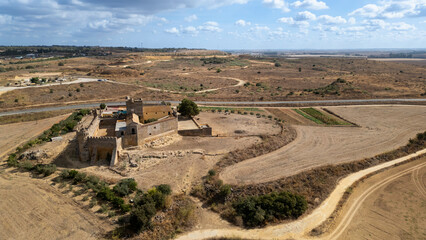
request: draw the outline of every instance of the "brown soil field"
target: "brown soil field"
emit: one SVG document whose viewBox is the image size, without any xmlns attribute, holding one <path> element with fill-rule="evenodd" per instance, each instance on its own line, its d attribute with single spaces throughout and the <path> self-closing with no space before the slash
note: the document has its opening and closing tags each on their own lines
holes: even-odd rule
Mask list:
<svg viewBox="0 0 426 240">
<path fill-rule="evenodd" d="M 217 58 L 225 61 L 207 62 L 201 59 L 214 56 L 186 56 L 174 55 L 150 56 L 146 53 L 117 54 L 100 57 L 84 57 L 20 64 L 7 64 L 3 67 L 11 70 L 0 74 L 0 85 L 14 82 L 15 77 L 31 74 L 41 75 L 54 72 L 69 77 L 80 77 L 107 78 L 122 83 L 131 84 L 131 86 L 122 85 L 118 86 L 92 83 L 90 91 L 87 86 L 83 88 L 76 84 L 65 87 L 61 86 L 53 88 L 53 93 L 49 94 L 50 87 L 38 89 L 18 89 L 0 96 L 0 109 L 45 103 L 60 103 L 101 99 L 118 99 L 127 95 L 137 95 L 147 100 L 173 100 L 187 97 L 196 100 L 246 101 L 279 100 L 350 99 L 411 97 L 412 98 L 424 98 L 426 89 L 425 64 L 412 64 L 412 62 L 395 62 L 345 58 L 307 58 L 295 59 L 273 58 L 257 59 L 241 56 L 222 56 Z M 153 87 L 174 92 L 149 91 L 148 87 Z M 236 87 L 236 78 L 248 83 Z M 332 84 L 338 79 L 343 79 L 344 82 Z M 201 92 L 209 89 L 219 89 L 211 92 Z M 281 66 L 275 67 L 273 62 L 278 62 Z M 60 61 L 66 64 L 58 67 Z M 76 88 L 81 88 L 81 92 L 76 92 Z"/>
<path fill-rule="evenodd" d="M 201 124 L 208 123 L 212 127 L 213 135 L 226 136 L 253 136 L 278 134 L 281 130 L 281 128 L 278 124 L 274 124 L 271 120 L 263 118 L 258 118 L 252 115 L 244 115 L 234 114 L 226 115 L 223 113 L 212 113 L 204 112 L 196 117 L 198 122 Z"/>
<path fill-rule="evenodd" d="M 39 135 L 44 131 L 48 129 L 54 124 L 66 118 L 69 114 L 35 121 L 9 124 L 4 125 L 0 125 L 0 159 L 6 155 L 10 151 L 29 140 Z"/>
<path fill-rule="evenodd" d="M 283 120 L 287 123 L 293 125 L 316 125 L 314 122 L 302 116 L 296 112 L 292 109 L 278 108 L 266 108 L 266 110 L 278 118 Z"/>
<path fill-rule="evenodd" d="M 307 126 L 294 126 L 297 132 L 297 137 L 293 142 L 274 152 L 241 162 L 226 168 L 220 175 L 224 182 L 234 184 L 247 184 L 267 182 L 295 174 L 302 171 L 323 165 L 347 162 L 358 160 L 392 150 L 398 147 L 405 145 L 408 140 L 426 129 L 426 106 L 346 106 L 344 107 L 328 107 L 336 114 L 359 125 L 361 127 L 329 127 Z"/>
<path fill-rule="evenodd" d="M 28 173 L 20 173 L 10 169 L 6 170 L 2 167 L 0 175 L 0 196 L 2 196 L 0 203 L 0 239 L 100 239 L 108 231 L 112 230 L 111 226 L 101 220 L 90 212 L 80 208 L 76 202 L 59 192 L 53 187 L 49 185 L 49 181 L 42 179 L 35 179 L 30 177 Z"/>
<path fill-rule="evenodd" d="M 325 239 L 416 239 L 424 239 L 426 235 L 426 192 L 426 166 L 418 167 L 411 171 L 401 176 L 397 176 L 382 184 L 383 180 L 392 175 L 414 166 L 425 163 L 426 157 L 421 158 L 421 159 L 390 169 L 366 179 L 355 188 L 339 214 L 328 234 L 322 237 Z"/>
</svg>

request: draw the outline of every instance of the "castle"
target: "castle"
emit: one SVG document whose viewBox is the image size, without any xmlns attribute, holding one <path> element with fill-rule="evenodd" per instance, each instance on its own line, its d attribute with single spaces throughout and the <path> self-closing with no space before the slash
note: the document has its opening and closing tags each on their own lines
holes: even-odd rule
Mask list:
<svg viewBox="0 0 426 240">
<path fill-rule="evenodd" d="M 108 106 L 102 110 L 94 112 L 93 117 L 83 122 L 78 126 L 77 131 L 78 150 L 80 161 L 89 161 L 93 164 L 101 160 L 105 160 L 110 161 L 110 167 L 116 164 L 123 148 L 139 146 L 146 142 L 165 135 L 178 132 L 178 122 L 177 113 L 168 104 L 144 104 L 142 99 L 135 100 L 126 96 L 126 106 Z"/>
</svg>

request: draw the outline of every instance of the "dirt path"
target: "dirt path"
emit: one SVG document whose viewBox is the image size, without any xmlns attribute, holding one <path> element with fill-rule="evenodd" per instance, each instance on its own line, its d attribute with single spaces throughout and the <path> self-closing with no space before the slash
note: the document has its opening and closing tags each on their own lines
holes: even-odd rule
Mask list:
<svg viewBox="0 0 426 240">
<path fill-rule="evenodd" d="M 35 137 L 39 135 L 44 131 L 50 128 L 53 124 L 57 123 L 62 120 L 69 116 L 69 114 L 59 116 L 35 121 L 0 125 L 0 160 L 9 152 L 30 139 Z"/>
<path fill-rule="evenodd" d="M 284 177 L 296 174 L 302 171 L 323 165 L 349 162 L 377 155 L 383 152 L 389 151 L 406 144 L 410 138 L 414 137 L 418 132 L 426 131 L 426 106 L 342 106 L 328 108 L 335 113 L 361 126 L 362 127 L 331 127 L 309 126 L 294 126 L 297 132 L 297 138 L 291 143 L 277 151 L 238 163 L 227 168 L 220 174 L 220 178 L 226 183 L 237 184 L 246 184 L 259 183 L 271 181 Z"/>
<path fill-rule="evenodd" d="M 177 238 L 178 240 L 189 239 L 204 239 L 216 237 L 235 237 L 247 239 L 304 239 L 309 238 L 307 235 L 310 231 L 328 218 L 333 212 L 347 188 L 360 179 L 367 175 L 400 163 L 404 162 L 421 155 L 426 154 L 426 148 L 413 154 L 378 165 L 349 175 L 341 180 L 327 199 L 316 209 L 310 214 L 298 220 L 289 223 L 272 226 L 261 229 L 255 229 L 247 230 L 234 227 L 231 229 L 214 229 L 195 231 L 188 233 Z M 420 166 L 417 166 L 405 172 L 405 174 L 415 169 Z M 378 185 L 372 186 L 373 188 L 383 183 L 381 181 Z M 425 166 L 426 163 L 420 163 L 421 166 Z M 387 178 L 382 181 L 388 181 L 391 178 Z M 338 231 L 340 231 L 341 227 L 337 227 Z"/>
<path fill-rule="evenodd" d="M 94 215 L 88 211 L 81 209 L 78 204 L 49 185 L 49 180 L 35 179 L 28 176 L 28 173 L 15 173 L 11 169 L 4 170 L 2 167 L 0 175 L 0 194 L 1 198 L 0 205 L 0 239 L 100 239 L 105 232 L 113 229 L 110 225 L 100 220 Z"/>
<path fill-rule="evenodd" d="M 231 86 L 227 86 L 219 88 L 208 89 L 192 92 L 185 92 L 177 91 L 167 90 L 156 88 L 150 87 L 146 87 L 146 89 L 156 91 L 160 91 L 170 93 L 177 93 L 181 94 L 190 93 L 203 93 L 216 91 L 222 89 L 228 88 L 235 87 L 243 86 L 246 82 L 246 81 L 241 79 L 230 77 L 214 77 L 216 78 L 229 79 L 234 80 L 238 82 L 237 84 Z M 117 81 L 116 83 L 118 83 Z M 129 83 L 128 85 L 130 85 Z"/>
<path fill-rule="evenodd" d="M 426 156 L 408 168 L 404 166 L 398 168 L 407 168 L 403 170 L 393 169 L 372 177 L 358 187 L 352 195 L 346 205 L 341 217 L 338 218 L 335 229 L 321 238 L 330 240 L 339 239 L 355 239 L 355 237 L 373 239 L 419 239 L 425 236 L 426 233 L 424 227 L 426 223 L 426 206 L 423 204 L 426 197 L 423 192 L 423 183 L 419 183 L 419 173 L 422 169 L 424 174 L 426 168 Z"/>
</svg>

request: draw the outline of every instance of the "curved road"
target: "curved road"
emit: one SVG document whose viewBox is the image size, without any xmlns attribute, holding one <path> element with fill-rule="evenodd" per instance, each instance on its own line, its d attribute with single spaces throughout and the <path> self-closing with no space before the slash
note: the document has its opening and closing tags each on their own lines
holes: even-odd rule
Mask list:
<svg viewBox="0 0 426 240">
<path fill-rule="evenodd" d="M 296 101 L 243 101 L 239 102 L 225 101 L 194 101 L 198 104 L 203 105 L 265 105 L 288 104 L 290 105 L 299 104 L 328 104 L 357 103 L 366 103 L 370 104 L 389 103 L 411 103 L 409 102 L 426 103 L 426 98 L 423 99 L 352 99 L 336 100 L 332 100 Z M 31 113 L 51 111 L 69 109 L 93 108 L 99 106 L 100 102 L 98 103 L 79 104 L 75 105 L 59 106 L 40 108 L 27 109 L 8 111 L 0 112 L 0 116 L 14 115 L 17 114 Z M 105 104 L 114 105 L 125 105 L 125 102 L 108 102 Z M 160 103 L 160 101 L 146 101 L 144 102 L 149 104 L 153 103 Z M 181 103 L 178 101 L 172 101 L 164 100 L 173 104 Z"/>
<path fill-rule="evenodd" d="M 327 219 L 334 211 L 340 200 L 347 188 L 351 186 L 357 181 L 370 174 L 406 161 L 419 156 L 426 154 L 426 148 L 413 154 L 374 166 L 349 175 L 341 180 L 327 199 L 317 208 L 310 214 L 298 220 L 288 223 L 281 224 L 260 229 L 252 229 L 248 230 L 234 227 L 229 229 L 212 229 L 200 230 L 187 233 L 177 238 L 179 240 L 185 240 L 206 239 L 216 237 L 228 237 L 248 239 L 302 239 L 313 238 L 307 236 L 308 233 Z M 421 164 L 393 175 L 384 179 L 366 191 L 366 193 L 360 196 L 359 205 L 371 192 L 390 181 L 402 175 L 415 170 L 419 167 L 424 167 L 426 163 Z M 339 225 L 330 236 L 338 236 L 348 226 L 347 221 L 342 221 Z M 350 210 L 346 219 L 350 221 L 352 212 Z M 356 210 L 358 203 L 352 207 Z M 328 237 L 324 236 L 325 239 L 329 239 L 330 234 Z"/>
</svg>

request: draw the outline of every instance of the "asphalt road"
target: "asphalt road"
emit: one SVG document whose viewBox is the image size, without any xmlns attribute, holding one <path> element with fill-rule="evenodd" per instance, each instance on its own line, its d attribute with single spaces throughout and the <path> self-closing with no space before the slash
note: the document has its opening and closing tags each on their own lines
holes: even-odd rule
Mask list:
<svg viewBox="0 0 426 240">
<path fill-rule="evenodd" d="M 374 104 L 381 103 L 387 103 L 416 102 L 422 102 L 426 103 L 426 99 L 353 99 L 349 100 L 325 100 L 303 101 L 257 101 L 253 102 L 247 101 L 237 102 L 233 102 L 203 101 L 196 101 L 197 104 L 204 105 L 264 105 L 287 104 L 291 105 L 294 104 L 330 104 L 353 103 L 370 103 Z M 72 109 L 91 108 L 98 107 L 101 103 L 91 103 L 87 104 L 81 104 L 75 105 L 59 106 L 40 108 L 26 109 L 10 111 L 0 112 L 0 116 L 14 115 L 17 114 L 31 113 L 51 111 L 68 109 Z M 125 105 L 125 101 L 121 102 L 107 102 L 106 105 Z M 159 103 L 161 101 L 143 101 L 148 104 Z M 174 104 L 178 104 L 180 101 L 165 101 Z"/>
</svg>

